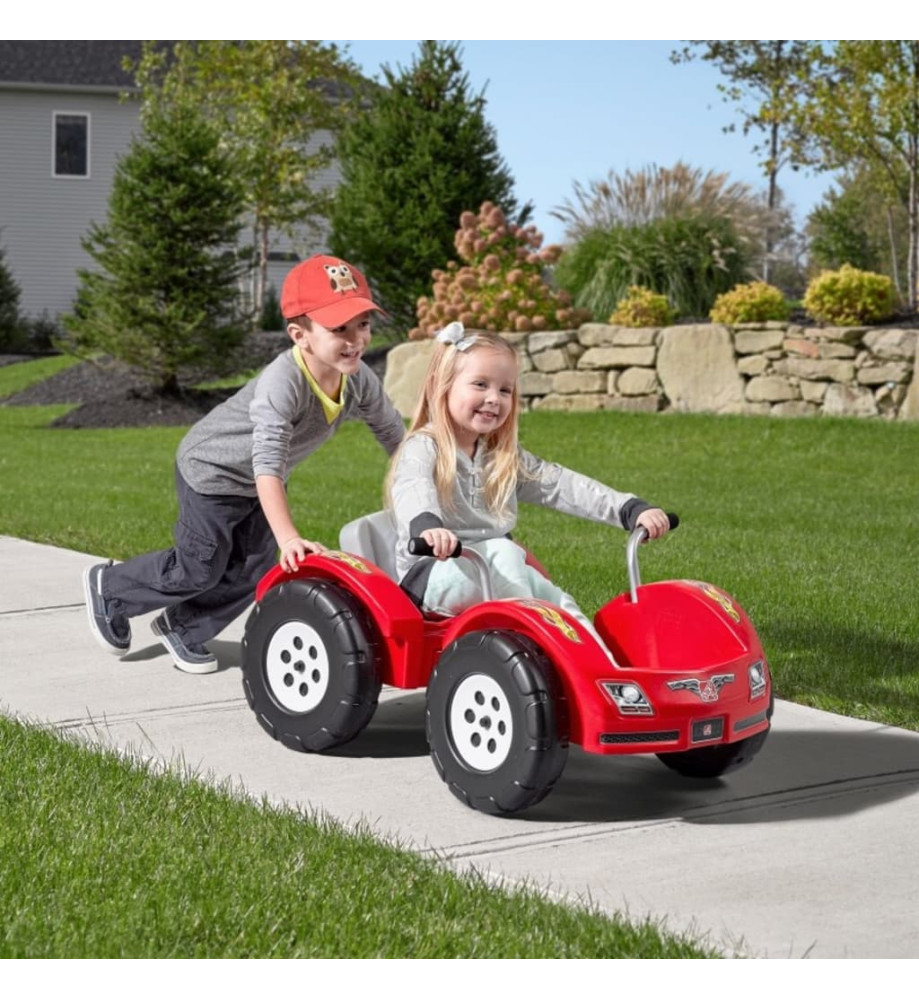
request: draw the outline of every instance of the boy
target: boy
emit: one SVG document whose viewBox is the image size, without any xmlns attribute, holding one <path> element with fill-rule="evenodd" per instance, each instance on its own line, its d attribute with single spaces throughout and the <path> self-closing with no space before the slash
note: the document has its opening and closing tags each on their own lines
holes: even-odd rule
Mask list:
<svg viewBox="0 0 919 1000">
<path fill-rule="evenodd" d="M 142 555 L 120 564 L 97 564 L 84 571 L 84 592 L 91 630 L 101 646 L 118 657 L 128 653 L 131 642 L 130 618 L 164 607 L 150 627 L 181 670 L 205 674 L 217 670 L 217 659 L 203 644 L 227 626 L 251 602 L 256 583 L 272 565 L 279 549 L 281 565 L 291 573 L 306 554 L 324 547 L 300 536 L 291 516 L 285 485 L 292 468 L 330 438 L 346 419 L 362 419 L 391 456 L 404 436 L 404 422 L 382 390 L 378 377 L 360 360 L 370 341 L 372 312 L 379 311 L 363 274 L 342 260 L 318 254 L 296 266 L 285 279 L 280 304 L 294 348 L 285 351 L 239 391 L 196 423 L 181 441 L 175 465 L 179 512 L 172 548 Z"/>
</svg>

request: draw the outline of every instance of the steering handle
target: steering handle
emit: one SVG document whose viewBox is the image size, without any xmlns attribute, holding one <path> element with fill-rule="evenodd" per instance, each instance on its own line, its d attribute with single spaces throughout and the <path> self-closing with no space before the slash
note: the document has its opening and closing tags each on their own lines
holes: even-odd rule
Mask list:
<svg viewBox="0 0 919 1000">
<path fill-rule="evenodd" d="M 638 603 L 637 590 L 640 585 L 640 576 L 638 564 L 638 550 L 640 545 L 647 540 L 649 536 L 647 530 L 642 526 L 638 526 L 630 534 L 627 545 L 626 557 L 630 588 L 631 603 Z M 676 513 L 668 512 L 666 513 L 671 531 L 676 529 L 681 521 Z"/>
<path fill-rule="evenodd" d="M 433 556 L 434 552 L 432 547 L 423 537 L 417 536 L 409 539 L 407 548 L 410 554 L 418 556 Z M 461 556 L 463 552 L 463 548 L 462 543 L 458 540 L 454 549 L 450 554 L 448 558 L 457 558 Z"/>
<path fill-rule="evenodd" d="M 489 567 L 482 555 L 473 548 L 464 548 L 459 540 L 448 558 L 457 558 L 461 556 L 472 562 L 478 577 L 483 600 L 488 601 L 492 600 L 493 595 Z M 433 549 L 427 541 L 417 536 L 409 539 L 407 547 L 410 554 L 418 556 L 433 556 Z"/>
</svg>

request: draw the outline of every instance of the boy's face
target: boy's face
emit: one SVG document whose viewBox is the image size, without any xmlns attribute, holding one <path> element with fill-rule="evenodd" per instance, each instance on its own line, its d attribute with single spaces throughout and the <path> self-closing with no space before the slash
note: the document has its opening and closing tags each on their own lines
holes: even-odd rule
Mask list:
<svg viewBox="0 0 919 1000">
<path fill-rule="evenodd" d="M 295 321 L 288 324 L 288 333 L 299 348 L 310 372 L 317 379 L 334 379 L 336 374 L 353 375 L 358 371 L 362 356 L 371 339 L 371 310 L 358 315 L 347 323 L 330 330 L 311 320 L 310 329 Z"/>
</svg>

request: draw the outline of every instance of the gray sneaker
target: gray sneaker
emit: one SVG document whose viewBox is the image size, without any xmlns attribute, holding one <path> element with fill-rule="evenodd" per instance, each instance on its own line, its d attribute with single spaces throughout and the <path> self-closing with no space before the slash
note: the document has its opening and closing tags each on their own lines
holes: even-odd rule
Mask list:
<svg viewBox="0 0 919 1000">
<path fill-rule="evenodd" d="M 189 673 L 202 674 L 214 672 L 218 670 L 218 660 L 202 643 L 186 643 L 170 626 L 167 608 L 151 623 L 151 629 L 172 657 L 176 668 Z"/>
<path fill-rule="evenodd" d="M 101 590 L 102 574 L 113 562 L 96 564 L 86 569 L 83 574 L 84 597 L 90 626 L 93 636 L 102 648 L 115 655 L 122 656 L 130 650 L 131 640 L 131 630 L 128 618 L 122 614 L 110 614 L 110 603 L 103 598 Z"/>
</svg>

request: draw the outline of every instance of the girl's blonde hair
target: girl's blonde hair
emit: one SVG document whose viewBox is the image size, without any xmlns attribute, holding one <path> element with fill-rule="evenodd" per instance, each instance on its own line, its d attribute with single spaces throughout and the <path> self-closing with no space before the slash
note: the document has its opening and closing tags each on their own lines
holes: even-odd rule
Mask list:
<svg viewBox="0 0 919 1000">
<path fill-rule="evenodd" d="M 452 510 L 456 471 L 456 441 L 452 420 L 448 411 L 448 393 L 457 376 L 462 358 L 475 350 L 486 348 L 507 353 L 517 362 L 517 353 L 512 344 L 495 334 L 486 332 L 467 332 L 461 342 L 463 350 L 451 343 L 437 343 L 424 380 L 421 396 L 412 417 L 405 441 L 418 432 L 429 434 L 438 446 L 434 475 L 435 487 L 444 510 Z M 505 509 L 516 489 L 518 473 L 518 438 L 519 390 L 516 378 L 513 387 L 510 414 L 501 426 L 484 438 L 482 444 L 485 449 L 485 501 L 490 513 L 499 513 Z M 391 483 L 401 452 L 401 447 L 392 458 L 386 484 L 386 499 L 390 506 Z"/>
</svg>

